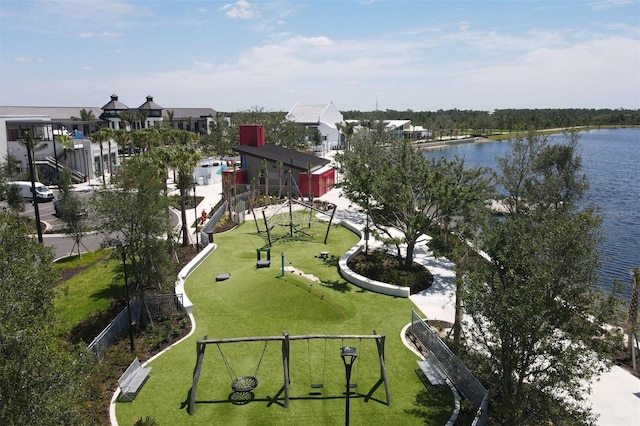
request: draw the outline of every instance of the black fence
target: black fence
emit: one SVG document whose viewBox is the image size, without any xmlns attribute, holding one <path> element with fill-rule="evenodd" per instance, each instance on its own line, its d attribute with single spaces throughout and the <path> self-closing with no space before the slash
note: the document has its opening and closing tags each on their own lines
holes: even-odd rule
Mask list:
<svg viewBox="0 0 640 426">
<path fill-rule="evenodd" d="M 488 410 L 488 392 L 484 387 L 440 338 L 418 315 L 413 309 L 412 311 L 411 330 L 414 336 L 421 342 L 423 346 L 433 354 L 455 386 L 462 395 L 473 404 L 477 411 L 477 414 L 473 425 L 483 426 L 486 422 Z"/>
<path fill-rule="evenodd" d="M 139 322 L 144 318 L 148 320 L 160 319 L 165 316 L 177 314 L 181 309 L 182 303 L 182 295 L 170 294 L 162 295 L 145 296 L 144 303 L 139 299 L 134 299 L 130 301 L 129 305 L 131 309 L 131 317 L 133 322 Z M 121 340 L 122 336 L 128 333 L 130 325 L 128 319 L 127 307 L 125 307 L 110 323 L 99 335 L 95 337 L 88 347 L 94 354 L 98 360 L 102 360 L 107 349 Z"/>
</svg>

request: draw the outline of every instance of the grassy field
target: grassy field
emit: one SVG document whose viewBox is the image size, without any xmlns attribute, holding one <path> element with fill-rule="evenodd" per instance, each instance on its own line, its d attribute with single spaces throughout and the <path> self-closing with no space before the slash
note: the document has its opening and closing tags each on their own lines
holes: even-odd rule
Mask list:
<svg viewBox="0 0 640 426">
<path fill-rule="evenodd" d="M 125 292 L 122 280 L 114 282 L 113 278 L 122 268 L 122 263 L 111 259 L 107 250 L 99 250 L 95 252 L 85 253 L 81 257 L 73 256 L 59 260 L 53 265 L 62 273 L 66 270 L 81 270 L 78 274 L 56 287 L 56 299 L 54 305 L 57 320 L 56 331 L 58 335 L 62 335 L 70 330 L 85 318 L 98 312 L 106 310 L 110 305 L 112 299 L 120 297 Z"/>
<path fill-rule="evenodd" d="M 256 249 L 266 245 L 265 235 L 257 235 L 255 224 L 251 221 L 233 231 L 215 237 L 218 248 L 189 276 L 185 288 L 194 305 L 193 311 L 197 329 L 192 337 L 169 350 L 151 363 L 151 376 L 133 403 L 118 403 L 116 413 L 120 425 L 131 425 L 140 417 L 152 416 L 160 425 L 196 424 L 255 425 L 297 424 L 330 425 L 343 423 L 345 414 L 345 374 L 338 348 L 345 345 L 356 346 L 359 354 L 353 368 L 352 380 L 358 383 L 351 396 L 350 417 L 352 425 L 402 424 L 441 425 L 446 423 L 453 409 L 453 398 L 448 387 L 434 388 L 423 384 L 416 374 L 416 356 L 403 345 L 400 337 L 401 329 L 409 322 L 412 303 L 407 299 L 389 297 L 364 291 L 344 281 L 337 272 L 337 258 L 356 243 L 357 237 L 340 226 L 332 226 L 327 245 L 322 244 L 326 226 L 305 227 L 304 232 L 313 236 L 296 239 L 286 238 L 284 231 L 272 249 L 270 268 L 256 269 Z M 268 403 L 284 384 L 280 342 L 271 342 L 265 347 L 263 342 L 231 343 L 207 346 L 197 392 L 194 416 L 189 416 L 186 407 L 196 359 L 196 341 L 206 335 L 211 339 L 254 336 L 280 336 L 284 330 L 291 335 L 320 334 L 372 334 L 374 329 L 387 336 L 385 352 L 391 404 L 386 406 L 384 386 L 379 387 L 367 403 L 364 398 L 381 376 L 374 340 L 316 340 L 291 342 L 290 384 L 290 406 L 285 410 L 282 397 L 274 405 Z M 251 402 L 239 405 L 229 402 L 232 378 L 255 374 L 259 381 Z M 288 272 L 281 276 L 281 256 L 284 252 L 285 263 L 320 279 L 320 284 Z M 231 273 L 230 279 L 216 283 L 215 274 Z M 324 250 L 331 252 L 329 259 L 323 260 L 317 255 Z M 311 389 L 311 383 L 323 383 L 322 389 Z"/>
</svg>

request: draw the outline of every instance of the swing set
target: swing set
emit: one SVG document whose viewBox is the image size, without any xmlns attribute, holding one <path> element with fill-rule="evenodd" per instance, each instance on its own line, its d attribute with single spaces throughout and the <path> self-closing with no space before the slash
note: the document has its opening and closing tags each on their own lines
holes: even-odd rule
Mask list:
<svg viewBox="0 0 640 426">
<path fill-rule="evenodd" d="M 324 377 L 326 369 L 327 351 L 327 341 L 333 339 L 358 339 L 360 347 L 363 339 L 375 339 L 380 369 L 380 375 L 378 380 L 366 394 L 364 401 L 368 402 L 380 385 L 384 384 L 386 405 L 391 405 L 389 387 L 386 372 L 384 351 L 385 341 L 385 335 L 380 335 L 374 330 L 372 335 L 327 335 L 319 334 L 311 335 L 291 336 L 285 331 L 282 336 L 259 336 L 239 338 L 215 339 L 210 339 L 206 336 L 196 342 L 197 354 L 196 364 L 194 368 L 192 385 L 189 394 L 188 414 L 194 416 L 197 388 L 203 364 L 205 352 L 208 345 L 216 345 L 222 357 L 223 361 L 231 380 L 231 388 L 234 392 L 228 397 L 231 402 L 239 405 L 248 403 L 254 399 L 253 391 L 259 384 L 257 376 L 269 342 L 274 341 L 281 341 L 282 352 L 283 385 L 273 398 L 269 397 L 268 407 L 279 400 L 281 395 L 284 394 L 284 400 L 283 407 L 288 409 L 290 397 L 289 387 L 290 383 L 290 342 L 297 340 L 306 340 L 309 360 L 309 373 L 310 385 L 312 389 L 319 389 L 324 387 Z M 252 375 L 238 376 L 222 350 L 222 344 L 257 341 L 265 342 L 256 367 Z M 324 339 L 324 355 L 321 381 L 313 380 L 310 341 L 316 339 Z M 358 363 L 356 378 L 353 382 L 349 384 L 349 388 L 357 387 L 360 363 Z"/>
</svg>

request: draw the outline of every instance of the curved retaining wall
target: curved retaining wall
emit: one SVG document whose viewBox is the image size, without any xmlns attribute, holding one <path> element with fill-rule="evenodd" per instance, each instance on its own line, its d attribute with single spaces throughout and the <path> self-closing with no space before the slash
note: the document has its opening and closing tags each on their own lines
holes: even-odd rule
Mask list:
<svg viewBox="0 0 640 426">
<path fill-rule="evenodd" d="M 175 289 L 175 293 L 182 295 L 182 305 L 188 315 L 191 315 L 193 304 L 188 297 L 184 289 L 184 285 L 187 278 L 194 269 L 198 267 L 207 256 L 217 248 L 217 245 L 212 243 L 203 248 L 198 255 L 191 260 L 188 264 L 183 267 L 179 273 L 174 287 Z"/>
<path fill-rule="evenodd" d="M 339 258 L 339 272 L 347 281 L 364 289 L 375 292 L 392 296 L 409 298 L 410 294 L 410 287 L 399 286 L 370 279 L 356 273 L 348 267 L 348 261 L 353 257 L 363 250 L 365 243 L 362 232 L 358 227 L 351 223 L 343 220 L 340 224 L 360 236 L 360 240 L 355 246 Z"/>
</svg>

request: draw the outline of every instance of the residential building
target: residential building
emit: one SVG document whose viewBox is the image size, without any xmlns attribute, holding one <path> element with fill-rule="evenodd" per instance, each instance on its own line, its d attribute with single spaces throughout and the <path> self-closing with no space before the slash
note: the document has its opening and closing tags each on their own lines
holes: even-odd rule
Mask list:
<svg viewBox="0 0 640 426">
<path fill-rule="evenodd" d="M 102 164 L 118 165 L 118 146 L 115 141 L 105 144 L 102 149 L 103 161 L 100 161 L 101 150 L 99 145 L 91 142 L 91 134 L 101 127 L 134 130 L 167 124 L 167 126 L 206 134 L 216 112 L 210 108 L 180 108 L 166 109 L 155 103 L 152 96 L 147 96 L 145 101 L 137 108 L 129 108 L 114 94 L 103 107 L 50 107 L 28 106 L 0 106 L 0 156 L 12 155 L 20 164 L 20 172 L 26 174 L 28 170 L 26 146 L 20 142 L 28 131 L 37 142 L 38 149 L 34 153 L 34 160 L 40 179 L 45 183 L 55 181 L 56 171 L 66 164 L 72 171 L 75 181 L 92 180 L 100 177 Z M 66 134 L 71 137 L 72 143 L 65 147 L 55 137 Z M 92 113 L 96 120 L 79 121 L 83 111 Z"/>
<path fill-rule="evenodd" d="M 291 109 L 286 116 L 287 119 L 304 126 L 311 131 L 316 130 L 320 133 L 321 145 L 312 147 L 315 151 L 322 151 L 332 149 L 344 148 L 344 138 L 337 126 L 338 123 L 344 123 L 343 115 L 333 103 L 324 105 L 305 105 L 295 104 Z"/>
</svg>

